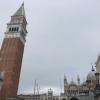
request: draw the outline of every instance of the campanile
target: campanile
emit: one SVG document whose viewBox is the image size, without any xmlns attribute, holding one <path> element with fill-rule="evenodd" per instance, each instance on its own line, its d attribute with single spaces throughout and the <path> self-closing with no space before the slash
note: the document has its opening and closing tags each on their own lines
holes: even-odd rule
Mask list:
<svg viewBox="0 0 100 100">
<path fill-rule="evenodd" d="M 6 30 L 4 39 L 1 47 L 0 54 L 0 72 L 4 72 L 4 80 L 3 87 L 1 93 L 2 100 L 4 100 L 8 97 L 16 97 L 17 95 L 18 88 L 20 75 L 22 61 L 24 49 L 24 47 L 26 39 L 27 31 L 26 29 L 27 23 L 25 15 L 24 4 L 24 2 L 21 6 L 13 16 L 11 16 L 11 20 L 10 21 L 7 25 L 7 29 Z"/>
</svg>

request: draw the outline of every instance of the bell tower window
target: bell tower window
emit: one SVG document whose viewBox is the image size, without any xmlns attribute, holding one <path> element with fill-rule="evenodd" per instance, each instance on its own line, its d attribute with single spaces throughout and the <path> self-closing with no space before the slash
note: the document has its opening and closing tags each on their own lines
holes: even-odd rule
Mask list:
<svg viewBox="0 0 100 100">
<path fill-rule="evenodd" d="M 9 33 L 11 30 L 11 28 L 9 28 Z"/>
<path fill-rule="evenodd" d="M 14 31 L 14 28 L 12 28 L 12 31 Z"/>
<path fill-rule="evenodd" d="M 19 27 L 12 27 L 14 28 L 9 28 L 9 32 L 18 32 L 19 31 Z"/>
<path fill-rule="evenodd" d="M 15 26 L 14 31 L 16 31 L 16 27 Z"/>
</svg>

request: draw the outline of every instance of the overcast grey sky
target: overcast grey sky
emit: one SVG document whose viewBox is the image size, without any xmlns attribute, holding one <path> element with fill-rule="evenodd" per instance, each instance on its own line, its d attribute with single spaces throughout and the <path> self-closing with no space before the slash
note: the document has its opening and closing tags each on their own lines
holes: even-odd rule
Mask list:
<svg viewBox="0 0 100 100">
<path fill-rule="evenodd" d="M 63 89 L 63 77 L 65 73 L 67 77 L 70 82 L 72 76 L 76 82 L 77 74 L 79 74 L 82 80 L 87 77 L 86 76 L 91 69 L 91 67 L 90 63 L 96 61 L 97 57 L 100 52 L 100 1 L 98 0 L 24 0 L 26 13 L 26 17 L 28 22 L 28 28 L 27 26 L 28 31 L 27 40 L 25 48 L 20 81 L 19 89 L 19 93 L 33 93 L 34 83 L 35 78 L 37 80 L 41 90 L 42 91 L 50 87 L 57 88 L 61 90 L 61 86 Z M 4 38 L 4 33 L 6 30 L 6 25 L 10 20 L 10 16 L 13 15 L 20 6 L 22 4 L 23 0 L 1 0 L 0 5 L 0 44 L 2 44 L 3 36 Z"/>
</svg>

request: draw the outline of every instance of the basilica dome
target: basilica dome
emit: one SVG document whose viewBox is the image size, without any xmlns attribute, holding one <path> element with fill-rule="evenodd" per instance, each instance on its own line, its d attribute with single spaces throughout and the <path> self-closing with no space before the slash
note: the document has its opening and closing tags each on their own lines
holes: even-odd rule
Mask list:
<svg viewBox="0 0 100 100">
<path fill-rule="evenodd" d="M 87 76 L 87 80 L 96 80 L 96 75 L 95 77 L 96 70 L 95 72 L 94 68 L 92 68 L 91 72 L 89 72 Z"/>
</svg>

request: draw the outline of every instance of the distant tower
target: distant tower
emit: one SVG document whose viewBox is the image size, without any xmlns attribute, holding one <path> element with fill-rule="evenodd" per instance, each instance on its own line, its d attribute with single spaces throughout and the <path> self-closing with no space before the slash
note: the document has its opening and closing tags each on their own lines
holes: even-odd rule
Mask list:
<svg viewBox="0 0 100 100">
<path fill-rule="evenodd" d="M 26 39 L 27 30 L 26 29 L 27 23 L 25 15 L 24 4 L 24 2 L 21 6 L 13 16 L 11 16 L 11 20 L 7 25 L 7 29 L 5 33 L 5 35 L 1 49 L 0 54 L 0 72 L 4 72 L 5 73 L 4 76 L 4 80 L 3 87 L 1 93 L 2 100 L 4 100 L 8 97 L 13 97 L 17 96 L 17 94 L 19 82 L 21 67 L 23 55 L 24 47 Z"/>
<path fill-rule="evenodd" d="M 53 100 L 53 90 L 50 88 L 48 91 L 48 100 Z"/>
<path fill-rule="evenodd" d="M 65 74 L 64 76 L 64 85 L 67 85 L 68 84 L 67 79 Z"/>
<path fill-rule="evenodd" d="M 64 77 L 64 94 L 67 95 L 67 91 L 68 85 L 67 79 L 65 74 Z"/>
<path fill-rule="evenodd" d="M 79 75 L 77 75 L 77 80 L 79 86 L 80 84 L 80 79 Z"/>
</svg>

